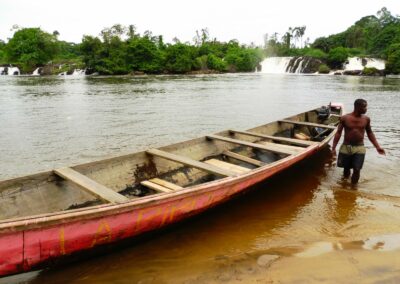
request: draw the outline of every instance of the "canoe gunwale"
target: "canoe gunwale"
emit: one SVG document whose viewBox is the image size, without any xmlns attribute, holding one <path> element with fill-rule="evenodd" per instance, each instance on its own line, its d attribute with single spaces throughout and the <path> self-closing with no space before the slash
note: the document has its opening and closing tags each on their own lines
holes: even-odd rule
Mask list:
<svg viewBox="0 0 400 284">
<path fill-rule="evenodd" d="M 305 150 L 294 155 L 290 155 L 277 161 L 252 170 L 247 173 L 232 176 L 182 189 L 179 191 L 168 193 L 162 193 L 155 195 L 143 197 L 139 199 L 135 199 L 119 204 L 105 204 L 77 209 L 56 212 L 30 216 L 4 220 L 0 222 L 0 234 L 11 232 L 15 232 L 23 230 L 41 228 L 58 224 L 67 223 L 100 217 L 108 216 L 145 208 L 157 204 L 157 205 L 197 195 L 200 195 L 212 192 L 217 189 L 223 184 L 227 186 L 240 183 L 250 178 L 267 172 L 273 168 L 278 168 L 290 161 L 289 166 L 306 157 L 311 155 L 324 146 L 324 141 L 312 146 L 305 148 Z"/>
<path fill-rule="evenodd" d="M 0 235 L 33 229 L 37 229 L 70 223 L 77 221 L 81 221 L 119 214 L 135 210 L 139 210 L 145 208 L 198 195 L 206 194 L 217 190 L 222 186 L 236 185 L 251 179 L 257 180 L 251 185 L 271 176 L 267 174 L 275 167 L 278 172 L 317 152 L 321 148 L 325 147 L 335 134 L 338 128 L 336 128 L 322 141 L 314 144 L 295 154 L 289 155 L 275 162 L 258 167 L 246 173 L 239 174 L 204 183 L 181 189 L 181 190 L 168 193 L 161 193 L 130 200 L 119 204 L 104 204 L 65 211 L 60 211 L 15 218 L 5 219 L 0 221 Z M 94 164 L 98 162 L 108 162 L 122 157 L 120 156 L 73 166 L 71 168 L 84 165 Z M 48 171 L 32 175 L 32 177 L 47 174 L 52 171 Z M 133 155 L 144 151 L 124 155 L 124 159 Z M 11 182 L 19 178 L 15 178 L 4 182 Z M 258 181 L 256 177 L 266 176 Z M 238 191 L 240 192 L 245 190 L 245 188 Z M 233 195 L 233 192 L 227 196 Z M 269 124 L 269 123 L 261 125 L 262 126 Z M 315 110 L 313 109 L 307 112 Z"/>
</svg>

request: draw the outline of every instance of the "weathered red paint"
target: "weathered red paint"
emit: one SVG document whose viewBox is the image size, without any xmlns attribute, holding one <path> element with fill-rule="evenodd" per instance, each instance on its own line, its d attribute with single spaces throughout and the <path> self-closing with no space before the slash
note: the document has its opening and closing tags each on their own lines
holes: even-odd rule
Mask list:
<svg viewBox="0 0 400 284">
<path fill-rule="evenodd" d="M 283 159 L 270 166 L 265 166 L 240 176 L 230 177 L 204 184 L 176 193 L 166 193 L 158 196 L 133 200 L 124 204 L 95 206 L 91 208 L 72 210 L 68 212 L 49 214 L 25 219 L 21 219 L 0 225 L 0 275 L 2 276 L 31 270 L 52 259 L 90 249 L 103 244 L 115 242 L 157 229 L 180 220 L 223 202 L 244 189 L 277 173 L 316 152 L 321 145 L 316 145 L 293 157 Z"/>
</svg>

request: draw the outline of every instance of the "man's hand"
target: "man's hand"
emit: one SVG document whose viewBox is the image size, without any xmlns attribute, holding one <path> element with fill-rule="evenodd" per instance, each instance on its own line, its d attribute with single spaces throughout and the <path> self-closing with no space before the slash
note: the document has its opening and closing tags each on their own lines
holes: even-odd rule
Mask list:
<svg viewBox="0 0 400 284">
<path fill-rule="evenodd" d="M 378 153 L 382 155 L 386 155 L 385 150 L 383 148 L 379 147 L 376 148 L 376 149 Z"/>
<path fill-rule="evenodd" d="M 331 150 L 332 157 L 334 157 L 335 158 L 337 154 L 336 151 L 335 147 L 334 149 L 333 147 Z"/>
</svg>

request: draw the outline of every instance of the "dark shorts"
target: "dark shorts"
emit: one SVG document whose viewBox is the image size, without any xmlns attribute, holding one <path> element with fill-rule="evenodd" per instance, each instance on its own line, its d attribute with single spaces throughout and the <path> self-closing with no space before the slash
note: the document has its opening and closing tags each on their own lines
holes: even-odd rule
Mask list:
<svg viewBox="0 0 400 284">
<path fill-rule="evenodd" d="M 365 147 L 362 145 L 353 146 L 349 145 L 342 145 L 340 149 L 337 161 L 337 166 L 342 168 L 346 168 L 348 169 L 352 168 L 356 170 L 361 170 L 364 162 L 365 156 Z"/>
</svg>

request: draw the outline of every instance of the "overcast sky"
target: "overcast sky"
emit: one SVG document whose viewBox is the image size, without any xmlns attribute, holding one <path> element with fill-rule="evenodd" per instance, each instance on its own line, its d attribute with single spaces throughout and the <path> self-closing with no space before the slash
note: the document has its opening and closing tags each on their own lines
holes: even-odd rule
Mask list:
<svg viewBox="0 0 400 284">
<path fill-rule="evenodd" d="M 227 0 L 117 0 L 108 1 L 70 0 L 0 0 L 0 39 L 5 40 L 13 35 L 11 29 L 14 24 L 23 27 L 39 27 L 50 33 L 56 30 L 60 33 L 59 39 L 74 42 L 80 42 L 83 35 L 90 35 L 97 36 L 104 27 L 109 27 L 118 23 L 127 26 L 131 24 L 135 25 L 140 34 L 149 29 L 155 35 L 163 35 L 166 42 L 170 42 L 175 36 L 182 41 L 191 41 L 195 35 L 195 31 L 207 27 L 211 36 L 223 41 L 234 39 L 247 44 L 251 43 L 262 44 L 264 34 L 277 32 L 281 35 L 290 27 L 306 25 L 305 38 L 309 37 L 312 41 L 319 36 L 325 36 L 343 31 L 362 17 L 368 15 L 375 15 L 382 7 L 386 7 L 395 15 L 400 15 L 400 0 L 304 0 L 300 1 L 292 0 L 249 0 L 245 1 Z"/>
</svg>

